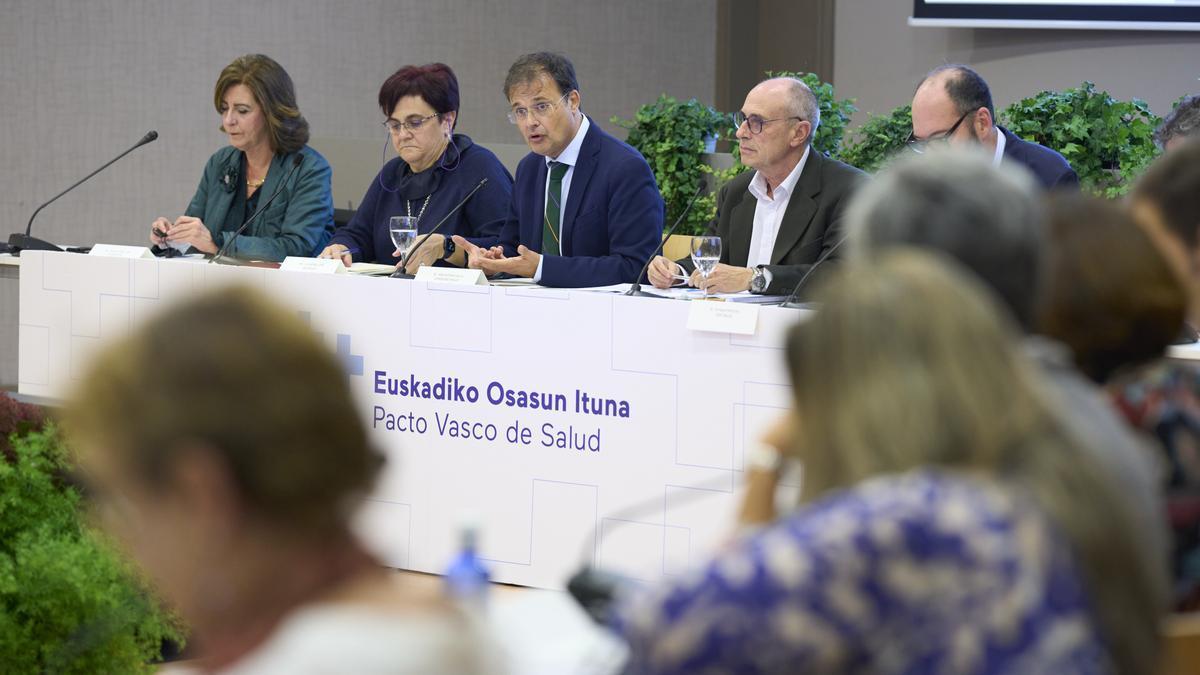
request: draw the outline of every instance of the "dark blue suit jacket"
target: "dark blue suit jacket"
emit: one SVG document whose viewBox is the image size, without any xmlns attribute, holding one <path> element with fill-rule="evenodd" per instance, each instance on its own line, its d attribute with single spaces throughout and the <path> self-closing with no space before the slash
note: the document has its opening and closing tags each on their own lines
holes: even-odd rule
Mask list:
<svg viewBox="0 0 1200 675">
<path fill-rule="evenodd" d="M 592 119 L 574 168 L 562 220 L 560 256 L 544 256 L 540 284 L 555 287 L 581 287 L 633 282 L 660 242 L 663 231 L 664 206 L 652 172 L 645 160 L 636 150 L 605 132 Z M 518 164 L 511 208 L 498 240 L 508 256 L 515 256 L 518 244 L 541 253 L 542 247 L 545 191 L 548 171 L 544 156 L 531 152 Z"/>
<path fill-rule="evenodd" d="M 1049 148 L 1022 139 L 998 124 L 997 129 L 1006 137 L 1006 144 L 1003 155 L 1003 160 L 1022 165 L 1028 169 L 1045 189 L 1069 188 L 1078 189 L 1079 183 L 1077 174 L 1061 154 Z"/>
</svg>

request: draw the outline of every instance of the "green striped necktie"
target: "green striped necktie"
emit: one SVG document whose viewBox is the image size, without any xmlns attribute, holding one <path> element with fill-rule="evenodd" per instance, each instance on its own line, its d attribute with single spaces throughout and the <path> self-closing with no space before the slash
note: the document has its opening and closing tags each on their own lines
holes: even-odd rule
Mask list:
<svg viewBox="0 0 1200 675">
<path fill-rule="evenodd" d="M 569 168 L 568 164 L 551 161 L 547 201 L 545 207 L 545 212 L 542 247 L 541 253 L 545 255 L 561 255 L 560 234 L 562 179 Z"/>
</svg>

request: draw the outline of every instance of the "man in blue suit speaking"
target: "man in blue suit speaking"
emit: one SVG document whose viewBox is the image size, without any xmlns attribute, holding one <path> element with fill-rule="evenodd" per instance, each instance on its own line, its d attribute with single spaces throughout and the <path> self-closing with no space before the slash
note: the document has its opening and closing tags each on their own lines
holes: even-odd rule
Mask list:
<svg viewBox="0 0 1200 675">
<path fill-rule="evenodd" d="M 521 56 L 510 68 L 503 87 L 510 105 L 509 120 L 519 128 L 532 152 L 518 164 L 510 213 L 493 247 L 476 246 L 456 235 L 455 243 L 467 251 L 468 265 L 488 273 L 527 277 L 544 286 L 579 287 L 632 283 L 661 240 L 663 228 L 663 204 L 650 167 L 636 150 L 603 131 L 581 111 L 579 87 L 572 62 L 558 54 L 542 52 Z"/>
</svg>

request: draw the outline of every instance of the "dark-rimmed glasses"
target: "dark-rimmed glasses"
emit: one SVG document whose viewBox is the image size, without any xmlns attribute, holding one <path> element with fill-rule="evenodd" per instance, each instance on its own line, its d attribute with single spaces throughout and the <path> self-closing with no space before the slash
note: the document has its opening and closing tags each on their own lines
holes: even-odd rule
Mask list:
<svg viewBox="0 0 1200 675">
<path fill-rule="evenodd" d="M 966 118 L 972 114 L 975 110 L 969 110 L 961 115 L 948 131 L 925 139 L 917 139 L 911 130 L 905 141 L 905 145 L 913 152 L 919 154 L 923 154 L 932 145 L 945 145 L 961 125 Z"/>
</svg>

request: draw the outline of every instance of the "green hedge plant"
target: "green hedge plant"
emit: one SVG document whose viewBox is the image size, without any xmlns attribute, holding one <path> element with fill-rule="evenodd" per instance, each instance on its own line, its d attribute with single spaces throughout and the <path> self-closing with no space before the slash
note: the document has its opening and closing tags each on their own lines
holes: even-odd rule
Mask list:
<svg viewBox="0 0 1200 675">
<path fill-rule="evenodd" d="M 151 598 L 135 571 L 103 538 L 92 531 L 80 514 L 81 495 L 65 480 L 70 470 L 67 452 L 54 428 L 45 425 L 37 411 L 0 394 L 0 509 L 0 673 L 124 673 L 153 672 L 164 641 L 182 642 L 180 624 Z"/>
<path fill-rule="evenodd" d="M 1119 101 L 1104 91 L 1097 91 L 1093 83 L 1085 82 L 1079 87 L 1058 92 L 1044 91 L 1008 106 L 999 115 L 1002 124 L 1018 136 L 1054 149 L 1061 153 L 1076 171 L 1084 189 L 1104 197 L 1114 197 L 1124 194 L 1158 153 L 1152 135 L 1160 121 L 1143 100 Z"/>
<path fill-rule="evenodd" d="M 665 228 L 675 222 L 705 179 L 703 157 L 707 143 L 727 133 L 732 124 L 731 117 L 693 99 L 682 101 L 662 94 L 653 104 L 641 106 L 631 121 L 613 117 L 611 122 L 628 130 L 627 142 L 642 154 L 653 171 L 661 194 L 665 203 Z M 678 231 L 685 234 L 701 233 L 709 222 L 702 210 L 693 207 Z"/>
<path fill-rule="evenodd" d="M 856 129 L 845 142 L 839 160 L 870 173 L 878 171 L 892 158 L 904 149 L 906 140 L 912 131 L 911 106 L 906 105 L 896 108 L 886 115 L 869 115 L 868 120 Z"/>
</svg>

